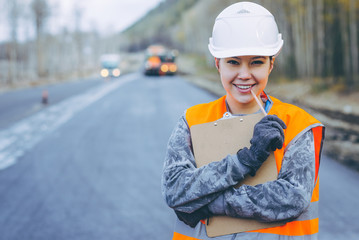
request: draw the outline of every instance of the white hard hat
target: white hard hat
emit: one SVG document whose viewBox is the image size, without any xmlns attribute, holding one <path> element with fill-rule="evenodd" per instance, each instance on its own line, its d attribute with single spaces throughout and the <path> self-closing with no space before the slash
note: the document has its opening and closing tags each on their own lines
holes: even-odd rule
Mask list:
<svg viewBox="0 0 359 240">
<path fill-rule="evenodd" d="M 212 36 L 209 40 L 208 48 L 212 55 L 217 58 L 223 58 L 237 56 L 259 55 L 260 56 L 277 56 L 279 53 L 283 45 L 282 35 L 278 32 L 278 28 L 273 16 L 267 9 L 257 4 L 249 2 L 240 2 L 230 6 L 225 9 L 217 16 L 213 29 Z"/>
</svg>

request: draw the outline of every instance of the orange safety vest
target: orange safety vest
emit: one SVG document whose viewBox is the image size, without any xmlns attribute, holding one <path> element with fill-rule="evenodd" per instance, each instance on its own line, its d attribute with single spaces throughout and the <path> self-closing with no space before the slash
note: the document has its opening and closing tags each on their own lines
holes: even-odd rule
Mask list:
<svg viewBox="0 0 359 240">
<path fill-rule="evenodd" d="M 280 171 L 285 150 L 297 138 L 303 133 L 311 129 L 314 137 L 315 157 L 315 184 L 310 205 L 300 216 L 293 221 L 289 222 L 282 226 L 251 231 L 246 233 L 262 234 L 267 236 L 260 239 L 285 239 L 286 236 L 291 239 L 297 239 L 294 237 L 306 236 L 306 239 L 316 239 L 319 230 L 318 221 L 319 182 L 318 175 L 322 145 L 324 138 L 324 126 L 316 119 L 300 108 L 290 104 L 284 103 L 273 97 L 271 97 L 273 104 L 268 114 L 276 115 L 283 120 L 287 127 L 284 131 L 285 137 L 284 143 L 282 149 L 279 149 L 274 152 L 278 173 Z M 227 110 L 225 95 L 223 97 L 212 102 L 194 106 L 186 110 L 186 118 L 189 128 L 194 125 L 211 122 L 220 119 Z M 192 240 L 198 239 L 196 234 L 192 235 L 189 227 L 183 231 L 180 229 L 187 225 L 176 224 L 173 240 L 185 239 Z M 309 237 L 313 234 L 313 238 Z M 198 230 L 192 229 L 198 232 Z"/>
</svg>

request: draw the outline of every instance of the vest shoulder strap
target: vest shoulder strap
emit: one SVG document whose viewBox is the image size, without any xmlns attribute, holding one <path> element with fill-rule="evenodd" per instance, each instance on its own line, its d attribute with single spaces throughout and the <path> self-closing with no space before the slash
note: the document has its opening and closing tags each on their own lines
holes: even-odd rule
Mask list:
<svg viewBox="0 0 359 240">
<path fill-rule="evenodd" d="M 301 108 L 291 104 L 282 102 L 274 97 L 271 97 L 273 104 L 268 114 L 275 115 L 282 119 L 287 126 L 286 132 L 291 132 L 293 133 L 288 135 L 290 136 L 286 136 L 287 144 L 295 137 L 300 133 L 306 130 L 308 130 L 316 126 L 323 126 L 318 120 Z"/>
<path fill-rule="evenodd" d="M 215 121 L 223 117 L 223 115 L 227 110 L 225 99 L 225 96 L 222 97 L 214 101 L 207 103 L 196 105 L 187 109 L 186 114 L 186 119 L 189 127 L 199 124 Z"/>
</svg>

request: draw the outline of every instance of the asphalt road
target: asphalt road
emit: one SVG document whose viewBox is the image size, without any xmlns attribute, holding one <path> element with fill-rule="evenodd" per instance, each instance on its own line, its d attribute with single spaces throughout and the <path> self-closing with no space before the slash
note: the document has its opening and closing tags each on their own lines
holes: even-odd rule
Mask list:
<svg viewBox="0 0 359 240">
<path fill-rule="evenodd" d="M 21 102 L 27 105 L 26 109 L 38 103 L 38 89 L 20 90 L 0 95 L 0 110 L 3 123 L 0 130 L 0 239 L 11 240 L 74 239 L 78 240 L 105 239 L 171 239 L 175 216 L 162 199 L 160 188 L 160 179 L 167 140 L 177 120 L 186 108 L 192 105 L 213 100 L 214 96 L 186 82 L 179 77 L 145 77 L 138 73 L 126 75 L 107 83 L 93 80 L 76 84 L 76 88 L 66 84 L 57 86 L 58 101 L 51 100 L 49 105 L 24 114 Z M 320 219 L 320 239 L 327 240 L 341 239 L 356 240 L 359 235 L 359 218 L 357 208 L 359 196 L 359 174 L 323 155 L 320 177 L 321 186 Z M 2 117 L 10 110 L 15 118 Z M 9 99 L 15 99 L 19 104 L 10 105 Z M 8 104 L 2 105 L 7 100 Z"/>
<path fill-rule="evenodd" d="M 42 95 L 44 91 L 47 91 L 49 100 L 47 104 L 55 104 L 65 99 L 83 92 L 89 89 L 102 84 L 105 80 L 97 78 L 93 78 L 91 79 L 72 81 L 54 84 L 50 84 L 31 88 L 14 90 L 0 94 L 0 113 L 7 113 L 0 115 L 0 130 L 7 127 L 13 123 L 31 115 L 47 107 L 47 105 L 42 104 Z"/>
</svg>

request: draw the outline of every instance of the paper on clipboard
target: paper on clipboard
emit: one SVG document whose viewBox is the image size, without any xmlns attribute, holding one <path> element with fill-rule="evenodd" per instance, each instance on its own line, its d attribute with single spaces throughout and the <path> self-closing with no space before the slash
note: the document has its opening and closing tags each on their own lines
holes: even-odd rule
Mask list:
<svg viewBox="0 0 359 240">
<path fill-rule="evenodd" d="M 253 114 L 244 116 L 230 118 L 208 123 L 196 125 L 192 126 L 190 130 L 192 139 L 193 149 L 197 167 L 203 166 L 212 162 L 221 160 L 229 154 L 234 154 L 241 148 L 250 146 L 250 140 L 253 134 L 254 125 L 262 119 L 263 114 Z M 283 225 L 283 223 L 262 223 L 252 219 L 233 218 L 225 216 L 215 216 L 210 218 L 206 226 L 207 234 L 209 237 L 213 237 L 247 231 L 255 230 Z M 265 182 L 276 180 L 278 176 L 275 158 L 273 153 L 272 153 L 256 173 L 254 177 L 248 176 L 235 187 L 238 187 L 244 184 L 253 186 Z"/>
</svg>

